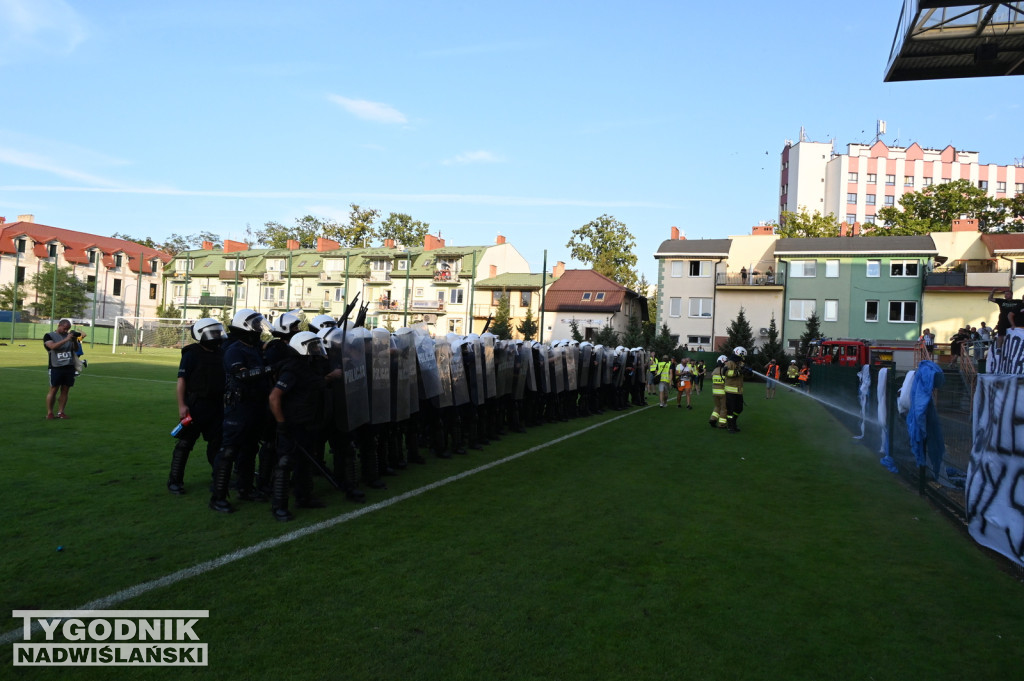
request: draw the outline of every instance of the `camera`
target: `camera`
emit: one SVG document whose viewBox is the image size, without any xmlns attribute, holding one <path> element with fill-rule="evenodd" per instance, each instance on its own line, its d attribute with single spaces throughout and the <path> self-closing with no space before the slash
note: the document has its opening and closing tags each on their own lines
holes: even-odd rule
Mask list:
<svg viewBox="0 0 1024 681">
<path fill-rule="evenodd" d="M 71 337 L 77 339 L 81 337 L 81 333 L 77 331 L 73 330 L 70 333 Z"/>
</svg>

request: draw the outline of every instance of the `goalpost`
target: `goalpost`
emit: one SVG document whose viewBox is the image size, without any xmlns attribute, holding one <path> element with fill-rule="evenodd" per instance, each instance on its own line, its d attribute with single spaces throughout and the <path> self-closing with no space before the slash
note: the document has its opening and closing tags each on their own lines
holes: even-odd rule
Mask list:
<svg viewBox="0 0 1024 681">
<path fill-rule="evenodd" d="M 178 318 L 166 318 L 123 316 L 117 316 L 115 320 L 112 348 L 112 353 L 131 351 L 142 352 L 144 348 L 180 348 L 194 342 L 190 330 L 194 320 L 185 320 Z"/>
</svg>

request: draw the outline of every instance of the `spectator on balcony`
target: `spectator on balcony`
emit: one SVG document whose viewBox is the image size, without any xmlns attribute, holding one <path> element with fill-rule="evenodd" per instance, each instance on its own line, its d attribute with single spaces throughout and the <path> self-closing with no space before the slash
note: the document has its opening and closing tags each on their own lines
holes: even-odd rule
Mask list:
<svg viewBox="0 0 1024 681">
<path fill-rule="evenodd" d="M 743 284 L 746 285 L 748 277 L 748 273 L 747 268 L 743 267 L 740 272 L 741 279 Z"/>
<path fill-rule="evenodd" d="M 988 298 L 988 301 L 995 304 L 999 307 L 999 316 L 995 330 L 996 334 L 995 341 L 997 350 L 1001 348 L 1005 333 L 1007 329 L 1016 326 L 1012 318 L 1020 312 L 1022 301 L 1012 298 L 1012 293 L 1011 289 L 1005 289 L 1003 299 L 996 299 L 995 295 L 998 289 L 993 289 Z"/>
<path fill-rule="evenodd" d="M 990 344 L 992 339 L 991 330 L 986 324 L 986 322 L 982 321 L 979 326 L 978 331 L 981 341 L 981 346 L 982 352 L 981 356 L 985 356 L 986 352 L 985 352 Z"/>
<path fill-rule="evenodd" d="M 772 285 L 775 281 L 775 277 L 774 272 L 772 267 L 769 267 L 766 272 L 765 279 L 765 284 Z"/>
<path fill-rule="evenodd" d="M 922 341 L 927 352 L 928 359 L 932 359 L 934 355 L 935 345 L 935 336 L 931 333 L 930 328 L 925 328 L 922 337 Z"/>
</svg>

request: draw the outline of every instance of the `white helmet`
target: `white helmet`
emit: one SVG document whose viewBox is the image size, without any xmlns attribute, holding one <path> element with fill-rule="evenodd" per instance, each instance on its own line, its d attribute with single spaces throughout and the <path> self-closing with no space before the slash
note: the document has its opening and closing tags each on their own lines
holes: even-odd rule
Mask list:
<svg viewBox="0 0 1024 681">
<path fill-rule="evenodd" d="M 222 341 L 226 339 L 226 333 L 223 324 L 218 320 L 211 318 L 205 318 L 199 320 L 193 324 L 191 331 L 193 338 L 201 343 L 205 342 L 209 343 Z"/>
<path fill-rule="evenodd" d="M 326 352 L 321 338 L 314 333 L 309 331 L 303 331 L 295 334 L 289 342 L 290 347 L 296 351 L 299 355 L 310 356 L 326 357 Z"/>
<path fill-rule="evenodd" d="M 313 318 L 309 323 L 310 330 L 315 333 L 323 328 L 333 328 L 337 326 L 337 321 L 331 316 L 327 314 L 321 314 Z"/>
<path fill-rule="evenodd" d="M 743 357 L 747 356 L 747 350 L 741 346 L 737 346 L 733 351 L 735 355 L 739 357 Z"/>
<path fill-rule="evenodd" d="M 729 358 L 725 355 L 721 355 L 717 357 L 717 362 L 723 364 L 727 362 Z"/>
<path fill-rule="evenodd" d="M 238 311 L 234 316 L 230 324 L 231 328 L 238 331 L 260 334 L 266 329 L 266 325 L 265 318 L 259 313 L 251 309 L 246 308 Z"/>
<path fill-rule="evenodd" d="M 300 318 L 296 315 L 290 312 L 286 312 L 277 316 L 273 321 L 271 325 L 271 332 L 274 336 L 281 337 L 290 337 L 299 331 Z"/>
</svg>

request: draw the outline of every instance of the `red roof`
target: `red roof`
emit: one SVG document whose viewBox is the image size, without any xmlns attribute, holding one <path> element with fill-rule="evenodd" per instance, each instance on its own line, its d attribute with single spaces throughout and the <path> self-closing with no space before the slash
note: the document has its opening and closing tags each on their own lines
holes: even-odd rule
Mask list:
<svg viewBox="0 0 1024 681">
<path fill-rule="evenodd" d="M 544 310 L 550 312 L 570 311 L 593 312 L 619 312 L 627 296 L 638 297 L 637 294 L 608 277 L 593 270 L 566 270 L 561 277 L 550 286 L 545 296 Z M 602 299 L 598 300 L 597 293 L 603 293 Z M 583 297 L 588 294 L 586 301 Z"/>
<path fill-rule="evenodd" d="M 989 249 L 994 255 L 997 251 L 1024 251 L 1024 233 L 985 233 L 980 236 L 982 241 Z"/>
<path fill-rule="evenodd" d="M 88 250 L 98 248 L 103 254 L 103 265 L 108 268 L 114 266 L 113 253 L 125 253 L 125 265 L 131 272 L 139 272 L 140 254 L 144 264 L 156 259 L 165 264 L 173 259 L 172 255 L 130 241 L 78 232 L 30 222 L 20 221 L 0 224 L 0 253 L 13 255 L 16 251 L 15 239 L 26 236 L 34 242 L 33 252 L 38 257 L 48 257 L 47 243 L 57 242 L 64 247 L 61 255 L 67 262 L 75 264 L 87 264 L 89 260 Z"/>
</svg>

